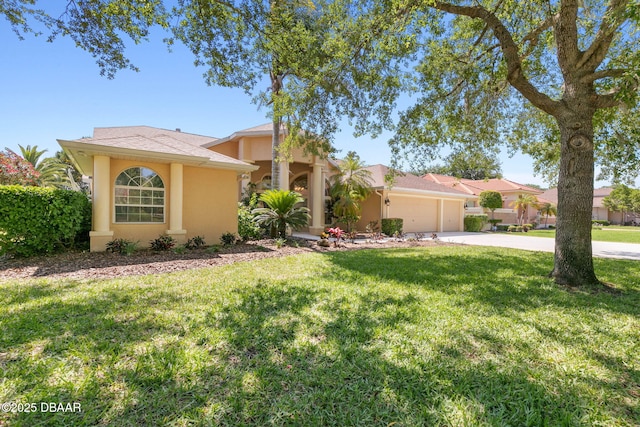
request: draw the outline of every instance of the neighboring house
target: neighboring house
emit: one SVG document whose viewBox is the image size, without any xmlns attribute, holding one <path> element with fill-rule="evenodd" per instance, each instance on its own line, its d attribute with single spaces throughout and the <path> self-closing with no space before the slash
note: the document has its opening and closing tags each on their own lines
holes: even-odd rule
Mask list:
<svg viewBox="0 0 640 427">
<path fill-rule="evenodd" d="M 194 236 L 204 236 L 207 241 L 216 242 L 224 232 L 237 232 L 238 179 L 241 175 L 254 171 L 257 167 L 202 147 L 216 138 L 142 126 L 131 127 L 95 128 L 93 137 L 74 140 L 57 140 L 60 145 L 84 175 L 92 177 L 93 216 L 90 237 L 90 251 L 104 251 L 108 242 L 117 238 L 122 238 L 145 243 L 164 234 L 172 236 L 181 243 Z"/>
<path fill-rule="evenodd" d="M 497 191 L 501 193 L 503 197 L 503 208 L 495 210 L 494 215 L 495 219 L 501 219 L 503 224 L 516 224 L 518 220 L 518 212 L 514 207 L 514 203 L 520 194 L 530 194 L 536 196 L 540 201 L 541 190 L 523 185 L 506 179 L 500 178 L 481 180 L 461 179 L 451 176 L 430 173 L 423 176 L 423 179 L 429 181 L 444 185 L 458 190 L 470 195 L 477 196 L 484 191 Z M 529 206 L 524 216 L 525 223 L 540 222 L 540 217 L 536 206 Z M 477 205 L 477 202 L 472 201 L 466 204 L 466 214 L 478 214 L 483 213 L 483 208 Z"/>
<path fill-rule="evenodd" d="M 592 219 L 597 220 L 606 220 L 613 224 L 622 224 L 623 221 L 621 212 L 612 211 L 605 207 L 602 200 L 612 192 L 613 188 L 609 187 L 602 187 L 604 188 L 594 189 L 593 205 L 592 212 Z M 540 196 L 546 199 L 557 205 L 558 199 L 557 188 L 553 188 L 546 191 Z"/>
<path fill-rule="evenodd" d="M 376 165 L 366 168 L 371 172 L 373 193 L 362 205 L 362 217 L 355 227 L 360 230 L 364 230 L 367 224 L 372 221 L 378 221 L 379 225 L 382 218 L 403 218 L 403 232 L 429 232 L 464 231 L 464 225 L 465 203 L 476 200 L 475 196 L 451 187 L 425 180 L 415 175 L 407 173 L 396 176 L 391 188 L 385 184 L 385 176 L 389 173 L 389 169 L 383 165 Z"/>
</svg>

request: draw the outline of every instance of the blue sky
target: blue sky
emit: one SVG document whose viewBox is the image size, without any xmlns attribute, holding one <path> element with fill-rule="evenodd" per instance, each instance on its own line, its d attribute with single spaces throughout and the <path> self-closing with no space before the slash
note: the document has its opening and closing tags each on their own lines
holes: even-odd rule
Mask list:
<svg viewBox="0 0 640 427">
<path fill-rule="evenodd" d="M 202 76 L 204 70 L 194 67 L 192 55 L 179 44 L 170 54 L 158 36 L 156 42 L 134 46 L 128 50 L 128 57 L 141 71 L 137 73 L 129 70 L 120 71 L 113 80 L 100 76 L 98 67 L 89 53 L 75 47 L 71 40 L 61 37 L 53 43 L 47 43 L 45 37 L 28 36 L 20 42 L 5 21 L 0 19 L 0 36 L 3 64 L 0 68 L 1 93 L 0 100 L 0 150 L 7 147 L 17 152 L 19 145 L 36 145 L 41 149 L 48 149 L 46 156 L 51 156 L 60 149 L 55 139 L 74 139 L 92 135 L 94 127 L 145 125 L 217 137 L 225 137 L 236 131 L 269 122 L 266 109 L 259 110 L 251 101 L 251 97 L 240 90 L 207 86 Z M 343 153 L 354 149 L 367 164 L 389 164 L 391 155 L 384 135 L 374 140 L 366 136 L 355 139 L 347 125 L 336 137 L 334 146 Z M 545 185 L 539 177 L 534 177 L 531 158 L 519 155 L 509 158 L 505 153 L 501 158 L 504 177 L 517 182 Z M 597 181 L 596 188 L 607 184 Z"/>
</svg>

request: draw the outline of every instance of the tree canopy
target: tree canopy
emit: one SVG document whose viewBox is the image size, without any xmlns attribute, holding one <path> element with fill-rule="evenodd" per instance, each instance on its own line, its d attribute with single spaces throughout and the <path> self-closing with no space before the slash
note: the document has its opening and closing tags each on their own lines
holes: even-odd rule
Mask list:
<svg viewBox="0 0 640 427">
<path fill-rule="evenodd" d="M 500 162 L 495 153 L 487 153 L 480 151 L 460 150 L 450 154 L 444 159 L 444 163 L 427 166 L 418 171 L 418 175 L 423 175 L 426 173 L 433 173 L 452 176 L 459 178 L 478 180 L 497 178 L 502 178 Z"/>
<path fill-rule="evenodd" d="M 325 72 L 318 72 L 318 86 L 332 93 L 335 101 L 331 111 L 348 114 L 363 132 L 378 132 L 382 126 L 392 125 L 395 135 L 391 142 L 394 156 L 399 159 L 408 155 L 436 157 L 441 148 L 491 150 L 500 145 L 532 155 L 538 162 L 538 168 L 558 182 L 558 207 L 555 260 L 552 275 L 558 283 L 582 286 L 599 285 L 593 267 L 591 245 L 591 212 L 595 163 L 602 164 L 604 174 L 637 174 L 640 156 L 638 86 L 640 79 L 640 8 L 637 0 L 572 0 L 519 2 L 514 0 L 408 1 L 403 0 L 387 1 L 353 1 L 348 10 L 352 24 L 360 28 L 368 28 L 367 22 L 376 22 L 381 37 L 355 36 L 357 30 L 339 32 L 336 37 L 347 45 L 363 47 L 340 72 L 341 84 L 336 87 L 322 86 L 326 74 L 334 73 L 335 63 L 328 65 Z M 411 105 L 394 118 L 395 103 L 408 93 Z"/>
</svg>

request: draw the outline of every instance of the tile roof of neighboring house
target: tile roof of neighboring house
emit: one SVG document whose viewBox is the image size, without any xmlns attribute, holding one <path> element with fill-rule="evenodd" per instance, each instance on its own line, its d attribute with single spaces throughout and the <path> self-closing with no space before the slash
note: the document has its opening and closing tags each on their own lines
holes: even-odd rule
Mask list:
<svg viewBox="0 0 640 427">
<path fill-rule="evenodd" d="M 602 203 L 603 198 L 609 195 L 614 188 L 608 187 L 604 187 L 602 188 L 594 189 L 593 208 L 599 208 L 604 207 Z M 557 188 L 552 188 L 547 190 L 539 196 L 539 199 L 544 199 L 556 204 L 558 203 L 558 192 Z"/>
<path fill-rule="evenodd" d="M 481 180 L 461 179 L 451 176 L 428 173 L 422 177 L 425 180 L 456 188 L 469 194 L 478 195 L 483 191 L 489 190 L 503 192 L 521 191 L 534 194 L 539 194 L 543 191 L 530 187 L 502 178 L 497 178 L 485 180 Z"/>
<path fill-rule="evenodd" d="M 133 126 L 131 127 L 107 128 L 96 128 L 93 138 L 84 138 L 76 140 L 58 140 L 61 146 L 71 153 L 81 169 L 91 170 L 92 166 L 87 155 L 85 159 L 81 158 L 85 153 L 94 154 L 102 154 L 114 157 L 129 158 L 147 158 L 151 160 L 160 160 L 168 162 L 172 160 L 180 161 L 186 164 L 232 169 L 240 171 L 247 171 L 257 168 L 241 161 L 207 149 L 198 144 L 204 141 L 210 141 L 216 138 L 142 126 Z"/>
<path fill-rule="evenodd" d="M 448 186 L 423 179 L 415 175 L 407 173 L 395 177 L 395 180 L 391 190 L 417 190 L 423 192 L 447 194 L 459 197 L 474 197 L 463 191 Z M 372 184 L 372 188 L 386 188 L 385 177 L 391 170 L 386 166 L 378 164 L 365 168 L 371 172 Z"/>
</svg>

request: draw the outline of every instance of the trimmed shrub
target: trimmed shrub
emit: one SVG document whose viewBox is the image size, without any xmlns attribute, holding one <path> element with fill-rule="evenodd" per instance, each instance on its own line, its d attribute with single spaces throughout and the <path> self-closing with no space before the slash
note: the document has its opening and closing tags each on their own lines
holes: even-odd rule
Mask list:
<svg viewBox="0 0 640 427">
<path fill-rule="evenodd" d="M 186 244 L 183 246 L 187 249 L 192 250 L 200 248 L 205 246 L 206 244 L 204 237 L 200 236 L 196 236 L 187 240 Z"/>
<path fill-rule="evenodd" d="M 155 239 L 150 242 L 151 249 L 154 251 L 167 251 L 174 247 L 176 243 L 175 239 L 168 235 L 161 235 Z"/>
<path fill-rule="evenodd" d="M 228 232 L 223 234 L 222 234 L 220 239 L 223 245 L 231 245 L 235 244 L 238 238 L 236 234 L 234 233 Z"/>
<path fill-rule="evenodd" d="M 133 242 L 123 238 L 120 238 L 109 241 L 106 245 L 106 252 L 117 253 L 123 255 L 130 255 L 137 250 L 137 242 Z"/>
<path fill-rule="evenodd" d="M 403 218 L 383 218 L 381 221 L 381 229 L 382 233 L 388 236 L 401 235 L 403 232 Z"/>
<path fill-rule="evenodd" d="M 513 226 L 509 224 L 498 224 L 496 225 L 497 231 L 509 231 L 509 228 Z"/>
<path fill-rule="evenodd" d="M 51 253 L 72 247 L 87 235 L 90 228 L 91 218 L 91 205 L 86 195 L 75 191 L 38 187 L 10 186 L 0 186 L 0 254 L 6 253 L 17 256 L 31 256 Z"/>
<path fill-rule="evenodd" d="M 486 223 L 488 219 L 487 215 L 481 214 L 483 215 L 471 215 L 465 216 L 464 221 L 464 230 L 471 232 L 480 232 Z"/>
<path fill-rule="evenodd" d="M 592 225 L 596 225 L 609 226 L 610 224 L 611 223 L 607 220 L 592 220 Z"/>
</svg>

